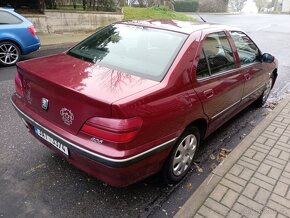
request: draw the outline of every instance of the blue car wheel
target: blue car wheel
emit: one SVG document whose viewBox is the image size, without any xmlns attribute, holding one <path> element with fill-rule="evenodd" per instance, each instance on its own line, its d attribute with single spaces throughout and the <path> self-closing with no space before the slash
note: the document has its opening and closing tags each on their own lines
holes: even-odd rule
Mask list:
<svg viewBox="0 0 290 218">
<path fill-rule="evenodd" d="M 18 46 L 11 42 L 7 41 L 2 41 L 4 42 L 0 42 L 0 64 L 5 66 L 9 66 L 13 65 L 19 60 L 20 56 L 21 53 L 19 48 L 18 47 Z"/>
</svg>

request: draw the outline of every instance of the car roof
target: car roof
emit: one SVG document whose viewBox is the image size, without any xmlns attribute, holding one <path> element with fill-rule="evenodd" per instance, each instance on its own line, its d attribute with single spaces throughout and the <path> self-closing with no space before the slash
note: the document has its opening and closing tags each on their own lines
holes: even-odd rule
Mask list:
<svg viewBox="0 0 290 218">
<path fill-rule="evenodd" d="M 131 25 L 135 25 L 139 26 L 155 28 L 167 30 L 184 33 L 185 34 L 190 34 L 197 31 L 205 29 L 209 29 L 230 30 L 240 30 L 239 28 L 235 28 L 224 25 L 211 23 L 203 22 L 182 21 L 174 20 L 168 20 L 153 19 L 149 20 L 128 20 L 117 22 L 118 23 L 126 24 Z"/>
<path fill-rule="evenodd" d="M 0 7 L 0 10 L 9 11 L 11 11 L 9 12 L 16 10 L 13 8 L 8 7 L 10 8 L 8 8 L 4 7 Z"/>
</svg>

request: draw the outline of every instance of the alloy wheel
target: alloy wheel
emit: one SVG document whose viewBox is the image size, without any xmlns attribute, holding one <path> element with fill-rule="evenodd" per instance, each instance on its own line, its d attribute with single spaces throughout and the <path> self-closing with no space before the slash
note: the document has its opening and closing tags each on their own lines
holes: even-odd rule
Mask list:
<svg viewBox="0 0 290 218">
<path fill-rule="evenodd" d="M 266 88 L 263 94 L 262 100 L 263 98 L 263 103 L 265 103 L 266 102 L 271 90 L 273 82 L 273 78 L 271 77 L 270 77 L 266 85 Z"/>
<path fill-rule="evenodd" d="M 18 61 L 20 53 L 18 47 L 12 43 L 7 42 L 5 43 L 0 44 L 0 62 L 5 65 L 12 65 L 16 63 Z"/>
<path fill-rule="evenodd" d="M 173 162 L 173 173 L 175 176 L 179 176 L 183 174 L 190 166 L 192 162 L 193 158 L 195 154 L 198 143 L 196 136 L 192 134 L 189 134 L 181 141 L 176 150 L 174 155 Z"/>
</svg>

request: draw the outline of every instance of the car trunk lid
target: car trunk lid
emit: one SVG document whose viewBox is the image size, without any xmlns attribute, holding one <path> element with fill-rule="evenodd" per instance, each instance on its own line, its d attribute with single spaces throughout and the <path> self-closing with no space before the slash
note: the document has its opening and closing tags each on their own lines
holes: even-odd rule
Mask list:
<svg viewBox="0 0 290 218">
<path fill-rule="evenodd" d="M 22 76 L 25 101 L 27 106 L 49 121 L 54 123 L 73 134 L 77 134 L 87 119 L 94 117 L 111 117 L 111 104 L 116 101 L 158 84 L 158 82 L 142 78 L 87 62 L 70 56 L 65 54 L 60 54 L 42 58 L 35 59 L 18 63 L 18 71 Z"/>
</svg>

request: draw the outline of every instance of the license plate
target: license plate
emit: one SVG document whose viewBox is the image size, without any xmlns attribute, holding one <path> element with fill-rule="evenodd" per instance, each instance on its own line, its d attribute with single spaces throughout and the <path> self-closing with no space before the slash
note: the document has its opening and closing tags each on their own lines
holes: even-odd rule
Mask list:
<svg viewBox="0 0 290 218">
<path fill-rule="evenodd" d="M 53 138 L 46 133 L 39 129 L 35 127 L 34 128 L 35 134 L 40 137 L 46 141 L 51 144 L 58 149 L 63 153 L 68 156 L 69 155 L 68 148 L 64 145 Z"/>
</svg>

